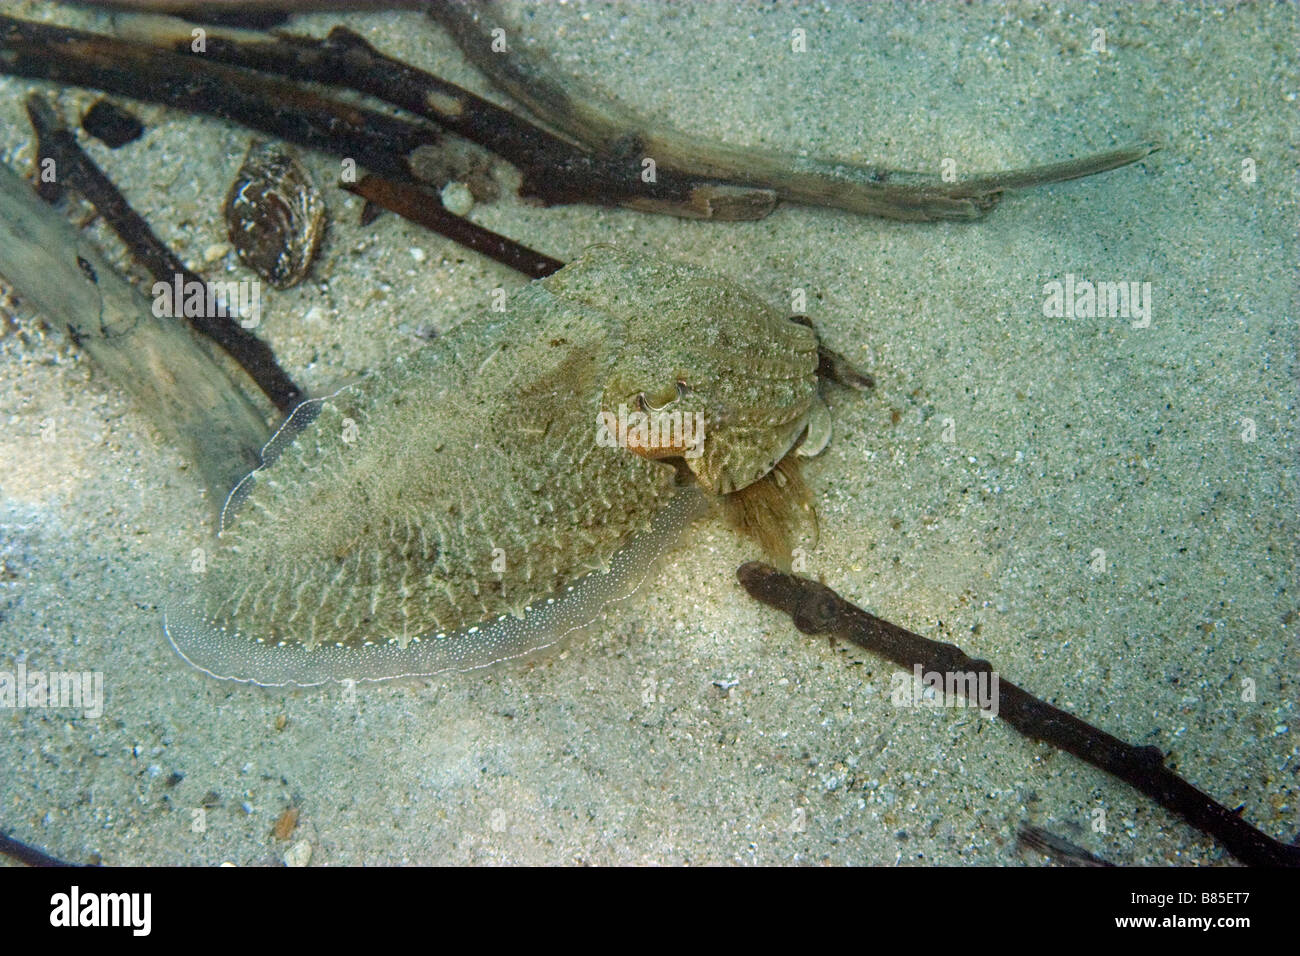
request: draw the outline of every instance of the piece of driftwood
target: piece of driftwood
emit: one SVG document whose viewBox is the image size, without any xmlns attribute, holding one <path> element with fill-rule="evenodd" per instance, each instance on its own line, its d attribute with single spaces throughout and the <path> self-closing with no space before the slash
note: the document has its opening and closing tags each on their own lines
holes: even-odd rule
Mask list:
<svg viewBox="0 0 1300 956">
<path fill-rule="evenodd" d="M 659 166 L 651 179 L 643 178 L 643 157 L 639 154 L 604 154 L 554 135 L 519 116 L 433 74 L 384 55 L 351 30 L 337 26 L 323 39 L 284 35 L 259 41 L 214 30 L 207 35 L 204 53 L 192 56 L 297 80 L 317 82 L 366 94 L 425 118 L 481 146 L 517 167 L 521 175 L 520 194 L 548 205 L 579 203 L 617 205 L 693 218 L 731 220 L 762 218 L 775 207 L 776 196 L 771 190 L 721 182 Z M 153 20 L 135 27 L 137 34 L 181 56 L 190 55 L 190 25 L 178 22 Z"/>
<path fill-rule="evenodd" d="M 205 284 L 151 230 L 145 220 L 131 208 L 122 194 L 80 147 L 74 135 L 65 128 L 56 112 L 40 94 L 32 94 L 25 104 L 37 138 L 38 169 L 44 169 L 46 160 L 52 161 L 56 175 L 52 182 L 41 180 L 38 188 L 47 199 L 55 198 L 44 186 L 72 187 L 90 202 L 123 242 L 134 259 L 156 281 L 171 287 L 179 275 L 183 284 Z M 229 315 L 206 310 L 184 317 L 195 330 L 218 344 L 235 359 L 280 411 L 286 415 L 305 398 L 301 390 L 280 367 L 269 347 Z"/>
<path fill-rule="evenodd" d="M 371 12 L 377 10 L 421 10 L 430 0 L 65 0 L 69 5 L 106 8 L 132 12 L 160 13 L 199 20 L 223 20 L 227 18 L 246 17 L 262 20 L 274 16 L 278 21 L 295 13 L 310 12 Z"/>
<path fill-rule="evenodd" d="M 449 32 L 469 60 L 500 88 L 537 117 L 604 156 L 653 157 L 659 170 L 670 169 L 686 177 L 720 181 L 738 187 L 768 190 L 781 199 L 908 221 L 979 219 L 995 206 L 1004 190 L 1059 182 L 1096 174 L 1136 162 L 1159 147 L 1143 143 L 1072 160 L 974 176 L 948 183 L 939 175 L 903 171 L 827 158 L 806 157 L 720 143 L 667 127 L 653 128 L 622 104 L 568 81 L 545 55 L 507 38 L 507 52 L 500 52 L 491 31 L 504 28 L 505 20 L 494 3 L 462 0 L 430 1 L 424 9 Z"/>
<path fill-rule="evenodd" d="M 150 422 L 194 463 L 217 508 L 231 487 L 260 462 L 260 451 L 271 433 L 260 412 L 181 321 L 154 316 L 152 302 L 123 278 L 93 244 L 36 195 L 31 185 L 0 163 L 0 274 L 26 301 L 38 308 L 52 325 L 63 328 L 111 379 L 133 397 Z"/>
<path fill-rule="evenodd" d="M 1042 828 L 1034 826 L 1022 826 L 1017 834 L 1017 844 L 1022 848 L 1037 852 L 1054 859 L 1063 866 L 1082 867 L 1113 867 L 1113 864 Z"/>
<path fill-rule="evenodd" d="M 651 128 L 627 107 L 566 82 L 546 57 L 515 44 L 502 53 L 490 32 L 504 22 L 491 4 L 448 1 L 423 7 L 454 37 L 466 56 L 501 89 L 562 135 L 558 136 L 431 73 L 382 54 L 354 32 L 338 26 L 323 40 L 292 35 L 257 41 L 213 30 L 201 56 L 241 67 L 353 89 L 425 117 L 503 157 L 521 170 L 521 194 L 552 204 L 583 202 L 620 205 L 644 211 L 715 220 L 760 219 L 782 199 L 910 221 L 979 219 L 998 203 L 1003 191 L 1081 178 L 1133 163 L 1157 149 L 1149 142 L 1076 159 L 945 182 L 942 176 L 724 144 L 667 127 Z M 182 56 L 190 52 L 190 26 L 176 22 L 152 21 L 140 28 L 149 39 Z M 646 178 L 646 161 L 653 161 L 653 175 Z"/>
<path fill-rule="evenodd" d="M 62 860 L 49 854 L 37 847 L 22 842 L 3 832 L 0 832 L 0 853 L 28 866 L 35 867 L 80 867 L 85 865 Z"/>
<path fill-rule="evenodd" d="M 214 29 L 205 36 L 203 52 L 195 52 L 189 26 L 151 24 L 150 44 L 0 17 L 0 72 L 86 86 L 218 116 L 353 161 L 388 180 L 410 180 L 408 157 L 415 148 L 434 144 L 438 136 L 433 128 L 324 97 L 266 72 L 356 89 L 416 112 L 490 149 L 520 168 L 523 179 L 520 193 L 548 204 L 583 202 L 617 204 L 694 218 L 751 219 L 768 214 L 776 202 L 770 191 L 699 180 L 665 168 L 645 182 L 640 156 L 602 157 L 567 142 L 461 88 L 382 56 L 351 31 L 338 27 L 326 42 L 305 39 L 244 42 L 224 37 Z M 112 64 L 98 70 L 93 63 Z"/>
<path fill-rule="evenodd" d="M 1159 747 L 1131 745 L 1034 696 L 999 675 L 997 716 L 1022 734 L 1068 752 L 1122 780 L 1221 843 L 1235 857 L 1248 865 L 1300 867 L 1300 846 L 1284 844 L 1250 825 L 1236 812 L 1226 808 L 1166 767 Z M 750 596 L 789 615 L 797 629 L 808 635 L 824 634 L 852 643 L 910 670 L 918 666 L 927 672 L 993 675 L 990 662 L 973 659 L 953 644 L 930 640 L 864 611 L 821 583 L 783 572 L 760 562 L 749 562 L 738 568 L 738 580 Z"/>
<path fill-rule="evenodd" d="M 0 15 L 0 72 L 106 91 L 225 119 L 297 144 L 348 159 L 374 172 L 397 178 L 410 178 L 407 156 L 416 148 L 436 142 L 438 133 L 426 124 L 406 120 L 323 96 L 302 86 L 226 65 L 201 56 L 183 56 L 153 45 Z"/>
<path fill-rule="evenodd" d="M 364 198 L 369 203 L 392 212 L 509 267 L 532 279 L 543 278 L 563 267 L 564 263 L 522 245 L 446 210 L 439 198 L 413 185 L 384 179 L 376 176 L 366 176 L 356 183 L 340 183 L 342 188 Z"/>
<path fill-rule="evenodd" d="M 117 149 L 140 138 L 143 134 L 145 128 L 138 118 L 106 97 L 102 97 L 97 101 L 82 115 L 80 125 L 83 130 L 112 149 Z"/>
</svg>

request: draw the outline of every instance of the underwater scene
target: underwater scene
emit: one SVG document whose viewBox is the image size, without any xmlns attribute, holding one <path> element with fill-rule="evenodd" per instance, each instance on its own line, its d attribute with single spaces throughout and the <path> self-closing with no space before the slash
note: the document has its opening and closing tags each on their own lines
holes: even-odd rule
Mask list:
<svg viewBox="0 0 1300 956">
<path fill-rule="evenodd" d="M 578 865 L 1211 866 L 1300 865 L 1300 632 L 1297 413 L 1300 6 L 1274 3 L 344 2 L 340 0 L 11 0 L 0 5 L 0 853 L 0 860 L 132 866 Z"/>
</svg>

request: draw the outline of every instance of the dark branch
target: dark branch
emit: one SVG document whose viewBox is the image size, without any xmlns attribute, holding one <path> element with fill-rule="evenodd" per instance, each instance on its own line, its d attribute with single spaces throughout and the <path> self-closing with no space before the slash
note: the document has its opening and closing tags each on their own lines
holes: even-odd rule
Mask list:
<svg viewBox="0 0 1300 956">
<path fill-rule="evenodd" d="M 566 78 L 545 55 L 508 39 L 508 52 L 500 52 L 491 34 L 505 23 L 496 4 L 484 0 L 425 0 L 425 10 L 449 32 L 470 62 L 530 113 L 601 155 L 621 155 L 627 151 L 655 158 L 660 170 L 671 169 L 680 175 L 746 189 L 752 194 L 766 190 L 771 197 L 908 221 L 980 219 L 999 202 L 1003 191 L 1088 176 L 1137 161 L 1158 148 L 1149 142 L 1063 162 L 979 175 L 949 183 L 935 174 L 895 170 L 831 157 L 801 156 L 722 143 L 669 127 L 654 128 L 621 103 L 598 95 Z"/>
<path fill-rule="evenodd" d="M 335 27 L 325 39 L 283 35 L 274 40 L 250 42 L 211 32 L 202 54 L 190 54 L 191 35 L 159 24 L 150 37 L 176 54 L 191 59 L 215 59 L 226 65 L 270 73 L 296 80 L 322 83 L 363 93 L 423 117 L 489 150 L 519 168 L 522 178 L 519 194 L 552 205 L 582 202 L 668 212 L 690 218 L 737 219 L 761 218 L 773 209 L 776 196 L 769 191 L 687 174 L 659 164 L 648 182 L 643 178 L 645 154 L 629 141 L 619 154 L 599 153 L 551 134 L 523 118 L 441 78 L 380 53 L 357 34 L 344 27 Z"/>
<path fill-rule="evenodd" d="M 1287 845 L 1268 836 L 1164 766 L 1162 752 L 1154 746 L 1137 748 L 1039 699 L 1009 681 L 998 678 L 998 716 L 1022 734 L 1068 752 L 1122 780 L 1223 844 L 1235 857 L 1247 864 L 1269 866 L 1300 866 L 1300 847 Z M 827 634 L 848 641 L 904 667 L 944 673 L 960 672 L 993 675 L 990 662 L 972 659 L 954 644 L 932 641 L 868 613 L 818 582 L 784 573 L 764 564 L 752 561 L 737 569 L 740 583 L 752 597 L 791 616 L 796 628 L 807 634 Z"/>
<path fill-rule="evenodd" d="M 36 847 L 23 843 L 0 831 L 0 854 L 3 854 L 31 867 L 80 867 L 86 865 L 66 861 L 55 857 Z"/>
<path fill-rule="evenodd" d="M 53 159 L 57 185 L 72 187 L 90 202 L 124 243 L 134 260 L 157 282 L 172 284 L 178 274 L 184 283 L 204 283 L 152 231 L 146 222 L 132 209 L 123 195 L 82 149 L 43 97 L 33 93 L 26 102 L 27 113 L 37 136 L 38 172 L 45 158 Z M 185 316 L 193 329 L 217 343 L 239 363 L 280 411 L 287 414 L 303 400 L 303 393 L 279 366 L 269 347 L 227 315 L 209 315 L 205 313 Z M 42 197 L 51 200 L 50 190 L 43 190 Z"/>
<path fill-rule="evenodd" d="M 541 278 L 561 269 L 565 263 L 535 251 L 450 212 L 443 207 L 439 198 L 412 185 L 386 180 L 376 176 L 367 176 L 357 183 L 340 183 L 342 188 L 364 198 L 370 203 L 390 211 L 520 272 L 531 279 Z"/>
<path fill-rule="evenodd" d="M 60 27 L 0 16 L 0 72 L 112 92 L 193 112 L 209 114 L 329 154 L 352 159 L 369 170 L 400 178 L 410 178 L 407 157 L 415 148 L 435 142 L 438 134 L 432 128 L 322 96 L 302 87 L 195 56 L 184 56 L 147 44 Z"/>
<path fill-rule="evenodd" d="M 193 52 L 189 30 L 155 25 L 154 38 L 170 50 L 151 59 L 150 46 L 8 19 L 10 38 L 0 28 L 0 68 L 18 74 L 99 87 L 223 116 L 297 142 L 345 155 L 390 178 L 405 178 L 411 128 L 393 128 L 399 121 L 382 114 L 369 114 L 374 135 L 367 137 L 355 119 L 366 111 L 322 98 L 293 85 L 258 76 L 255 70 L 351 88 L 424 116 L 513 162 L 522 172 L 521 192 L 549 204 L 591 202 L 694 218 L 730 220 L 763 218 L 782 199 L 911 221 L 979 219 L 998 203 L 1003 191 L 1088 176 L 1138 161 L 1158 147 L 1142 144 L 1077 159 L 946 182 L 936 175 L 732 146 L 671 129 L 646 127 L 630 110 L 562 82 L 550 64 L 513 47 L 505 54 L 492 53 L 488 22 L 493 6 L 427 1 L 421 5 L 450 32 L 472 62 L 526 108 L 570 138 L 563 138 L 429 73 L 387 57 L 346 28 L 336 28 L 326 40 L 292 37 L 248 43 L 211 31 L 203 51 Z M 319 124 L 321 110 L 343 123 L 331 144 Z"/>
</svg>

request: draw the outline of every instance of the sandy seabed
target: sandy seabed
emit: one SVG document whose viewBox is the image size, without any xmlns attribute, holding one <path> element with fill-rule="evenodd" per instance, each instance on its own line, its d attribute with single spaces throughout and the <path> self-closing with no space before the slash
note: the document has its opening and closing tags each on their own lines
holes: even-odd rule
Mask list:
<svg viewBox="0 0 1300 956">
<path fill-rule="evenodd" d="M 693 222 L 596 207 L 536 208 L 507 195 L 471 217 L 563 260 L 598 241 L 706 265 L 783 304 L 800 288 L 824 339 L 877 377 L 873 394 L 832 393 L 835 439 L 808 469 L 822 527 L 807 570 L 873 611 L 993 662 L 1003 676 L 1131 742 L 1161 746 L 1184 777 L 1286 841 L 1300 829 L 1296 635 L 1297 89 L 1298 8 L 1287 4 L 1121 4 L 553 4 L 508 6 L 517 33 L 653 119 L 734 142 L 926 170 L 951 157 L 961 170 L 1006 168 L 1156 138 L 1165 148 L 1134 168 L 1010 196 L 982 223 L 910 225 L 791 205 L 756 223 Z M 211 510 L 186 464 L 68 340 L 19 304 L 5 318 L 0 354 L 0 669 L 100 671 L 106 690 L 103 716 L 40 708 L 0 710 L 0 827 L 67 859 L 127 863 L 280 863 L 288 844 L 271 836 L 276 818 L 293 805 L 314 864 L 439 862 L 1041 864 L 1015 844 L 1018 828 L 1037 824 L 1117 864 L 1231 863 L 1220 847 L 1108 776 L 967 710 L 893 707 L 890 664 L 852 662 L 745 597 L 732 573 L 754 551 L 721 524 L 700 524 L 648 591 L 599 630 L 537 665 L 400 686 L 277 694 L 215 682 L 182 667 L 162 639 L 157 603 L 179 587 Z M 292 375 L 317 395 L 485 309 L 492 288 L 519 286 L 519 276 L 388 215 L 361 229 L 358 200 L 326 185 L 332 225 L 312 281 L 267 300 L 262 332 Z M 215 277 L 248 277 L 233 255 L 204 261 L 225 239 L 220 204 L 253 135 L 217 121 L 133 103 L 148 131 L 129 147 L 87 147 L 180 257 Z M 346 17 L 379 48 L 495 96 L 435 25 L 414 13 Z M 1045 285 L 1068 280 L 1150 283 L 1151 320 L 1044 315 Z M 39 83 L 0 78 L 0 154 L 12 168 L 27 170 L 33 149 L 21 99 Z M 106 30 L 110 17 L 31 1 L 5 5 L 8 13 Z M 306 155 L 318 183 L 337 181 L 333 159 Z M 96 96 L 64 90 L 60 101 L 70 117 Z M 314 15 L 294 26 L 320 35 L 336 20 Z M 792 51 L 793 29 L 806 31 L 807 52 Z"/>
</svg>

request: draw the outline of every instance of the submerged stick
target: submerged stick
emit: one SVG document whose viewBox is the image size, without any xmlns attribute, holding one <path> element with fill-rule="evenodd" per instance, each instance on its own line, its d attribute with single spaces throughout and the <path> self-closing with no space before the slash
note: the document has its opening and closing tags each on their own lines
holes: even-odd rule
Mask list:
<svg viewBox="0 0 1300 956">
<path fill-rule="evenodd" d="M 0 830 L 0 853 L 31 867 L 82 867 L 86 864 L 74 863 L 52 856 L 39 848 L 22 842 Z"/>
<path fill-rule="evenodd" d="M 1068 752 L 1122 780 L 1215 839 L 1243 863 L 1266 866 L 1300 866 L 1300 847 L 1281 843 L 1256 828 L 1166 767 L 1159 747 L 1131 745 L 1034 696 L 1013 683 L 999 678 L 997 682 L 997 716 L 1022 734 Z M 782 572 L 757 561 L 740 566 L 737 578 L 750 596 L 789 615 L 798 629 L 807 634 L 827 634 L 852 643 L 904 667 L 944 673 L 960 672 L 991 676 L 994 670 L 988 661 L 972 659 L 954 644 L 932 641 L 864 611 L 821 583 Z"/>
<path fill-rule="evenodd" d="M 150 423 L 197 464 L 201 478 L 218 507 L 233 484 L 260 463 L 260 450 L 271 434 L 259 411 L 181 322 L 154 316 L 150 301 L 121 276 L 91 242 L 80 234 L 56 211 L 41 201 L 30 185 L 4 164 L 0 164 L 0 274 L 27 300 L 43 312 L 51 324 L 61 327 L 93 358 L 95 365 L 134 398 Z"/>
<path fill-rule="evenodd" d="M 492 36 L 492 8 L 446 2 L 426 7 L 482 72 L 541 121 L 561 131 L 560 137 L 438 76 L 382 54 L 353 31 L 336 26 L 324 40 L 292 35 L 260 42 L 212 32 L 203 56 L 236 66 L 343 87 L 366 94 L 425 117 L 499 155 L 521 169 L 521 193 L 549 204 L 593 202 L 693 218 L 736 220 L 763 218 L 775 207 L 777 198 L 911 221 L 980 218 L 997 204 L 1003 191 L 1089 176 L 1135 162 L 1157 147 L 1143 144 L 1067 161 L 978 176 L 950 183 L 934 175 L 728 145 L 668 128 L 652 129 L 626 107 L 559 80 L 560 74 L 546 58 L 513 47 L 500 53 Z M 191 45 L 188 25 L 149 22 L 144 35 L 184 56 Z M 642 178 L 646 160 L 653 160 L 655 173 L 649 183 Z"/>
<path fill-rule="evenodd" d="M 1002 190 L 1053 183 L 1091 175 L 1134 163 L 1159 148 L 1154 144 L 1143 143 L 1073 160 L 977 176 L 949 183 L 936 175 L 901 171 L 829 158 L 805 157 L 719 143 L 668 127 L 652 128 L 622 104 L 565 79 L 548 57 L 510 42 L 505 53 L 491 31 L 503 25 L 495 4 L 445 0 L 427 5 L 428 13 L 448 31 L 469 60 L 498 86 L 537 117 L 601 154 L 652 157 L 660 169 L 669 168 L 687 176 L 770 190 L 779 198 L 907 221 L 979 219 L 999 202 Z"/>
<path fill-rule="evenodd" d="M 1022 847 L 1056 859 L 1061 865 L 1079 867 L 1113 867 L 1113 864 L 1095 855 L 1044 829 L 1034 826 L 1024 826 L 1017 832 L 1017 844 Z"/>
<path fill-rule="evenodd" d="M 32 94 L 26 102 L 27 112 L 37 137 L 38 168 L 47 159 L 53 160 L 59 186 L 69 186 L 84 196 L 125 244 L 133 259 L 147 271 L 154 280 L 171 287 L 178 275 L 187 286 L 190 282 L 205 284 L 152 231 L 145 220 L 132 209 L 123 195 L 82 149 L 46 100 L 38 94 Z M 186 315 L 185 319 L 196 331 L 214 341 L 238 362 L 279 410 L 286 415 L 302 401 L 304 394 L 280 367 L 269 347 L 228 315 L 210 315 L 205 311 L 197 315 Z"/>
<path fill-rule="evenodd" d="M 778 198 L 908 221 L 979 219 L 998 203 L 1003 191 L 1088 176 L 1135 162 L 1158 148 L 1148 142 L 1078 159 L 946 182 L 934 175 L 728 145 L 666 127 L 650 128 L 626 107 L 565 82 L 546 58 L 512 47 L 501 53 L 491 32 L 499 19 L 491 5 L 468 5 L 450 0 L 423 7 L 451 33 L 471 62 L 542 121 L 565 134 L 559 137 L 442 79 L 379 53 L 355 33 L 337 27 L 325 41 L 294 37 L 248 43 L 214 33 L 204 52 L 192 54 L 188 30 L 154 24 L 148 29 L 171 49 L 162 52 L 147 45 L 0 18 L 0 68 L 17 74 L 90 85 L 224 116 L 304 144 L 337 152 L 341 143 L 323 146 L 319 115 L 303 117 L 306 129 L 295 129 L 294 111 L 365 112 L 257 74 L 253 69 L 350 87 L 420 114 L 490 149 L 521 168 L 523 193 L 549 203 L 596 202 L 693 218 L 728 220 L 763 218 L 773 209 Z M 382 135 L 366 138 L 352 116 L 337 135 L 354 140 L 342 153 L 391 178 L 407 178 L 405 156 L 415 144 L 392 117 L 372 113 L 366 123 Z M 78 65 L 89 57 L 99 61 L 98 71 Z M 385 138 L 394 140 L 393 154 L 383 159 Z M 204 88 L 197 99 L 191 89 L 202 81 Z M 146 86 L 157 86 L 161 94 L 145 94 Z M 642 177 L 651 160 L 655 175 Z M 193 79 L 184 63 L 197 64 Z M 150 48 L 161 56 L 146 63 Z"/>
<path fill-rule="evenodd" d="M 425 227 L 468 248 L 516 270 L 531 279 L 543 278 L 563 267 L 564 263 L 529 248 L 446 210 L 438 198 L 414 186 L 367 175 L 356 183 L 341 183 L 341 187 L 412 222 Z"/>
<path fill-rule="evenodd" d="M 183 56 L 148 44 L 0 15 L 0 73 L 93 88 L 225 119 L 301 145 L 355 161 L 366 168 L 392 177 L 410 178 L 407 157 L 415 148 L 435 142 L 438 134 L 432 128 L 319 95 L 300 86 L 216 62 L 201 56 Z"/>
<path fill-rule="evenodd" d="M 191 56 L 188 24 L 151 21 L 143 25 L 141 35 L 181 57 L 217 60 L 224 64 L 298 80 L 318 82 L 366 94 L 430 120 L 511 162 L 521 172 L 520 194 L 550 205 L 584 202 L 668 213 L 687 218 L 730 220 L 762 218 L 775 207 L 775 195 L 768 189 L 718 182 L 661 165 L 649 182 L 644 177 L 641 154 L 605 155 L 551 133 L 525 119 L 431 73 L 382 54 L 352 30 L 336 26 L 324 40 L 294 35 L 254 41 L 212 30 L 203 53 Z"/>
</svg>

